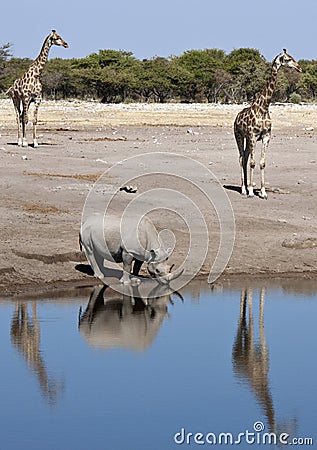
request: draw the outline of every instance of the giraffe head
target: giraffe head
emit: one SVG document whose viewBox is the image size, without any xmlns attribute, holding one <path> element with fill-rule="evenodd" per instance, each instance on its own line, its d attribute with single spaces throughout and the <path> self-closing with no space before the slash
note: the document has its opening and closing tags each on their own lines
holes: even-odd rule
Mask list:
<svg viewBox="0 0 317 450">
<path fill-rule="evenodd" d="M 67 42 L 64 41 L 61 36 L 57 34 L 56 30 L 52 30 L 52 32 L 50 36 L 52 45 L 63 46 L 63 47 L 68 48 L 68 46 Z"/>
<path fill-rule="evenodd" d="M 286 66 L 294 69 L 298 71 L 298 72 L 302 72 L 302 69 L 292 56 L 287 53 L 286 49 L 283 49 L 283 53 L 282 53 L 275 57 L 274 64 L 276 64 L 278 69 L 281 66 Z"/>
</svg>

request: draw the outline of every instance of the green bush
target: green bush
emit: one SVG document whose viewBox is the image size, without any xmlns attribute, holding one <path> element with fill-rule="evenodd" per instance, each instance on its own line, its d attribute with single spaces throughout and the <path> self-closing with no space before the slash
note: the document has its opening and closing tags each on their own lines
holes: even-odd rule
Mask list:
<svg viewBox="0 0 317 450">
<path fill-rule="evenodd" d="M 289 103 L 300 104 L 301 102 L 301 95 L 295 92 L 293 92 L 290 96 L 289 101 L 291 102 Z"/>
</svg>

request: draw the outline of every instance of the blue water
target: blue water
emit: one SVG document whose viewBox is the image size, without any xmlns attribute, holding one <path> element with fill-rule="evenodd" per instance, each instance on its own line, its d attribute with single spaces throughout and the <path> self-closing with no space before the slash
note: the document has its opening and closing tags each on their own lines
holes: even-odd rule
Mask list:
<svg viewBox="0 0 317 450">
<path fill-rule="evenodd" d="M 93 288 L 71 291 L 60 296 L 12 301 L 5 299 L 0 302 L 0 396 L 1 450 L 89 450 L 155 450 L 205 447 L 222 448 L 236 446 L 227 444 L 210 445 L 207 441 L 222 433 L 230 433 L 236 442 L 240 433 L 252 432 L 260 444 L 264 432 L 286 433 L 292 438 L 313 438 L 314 445 L 300 445 L 305 448 L 317 448 L 317 402 L 316 385 L 317 373 L 316 348 L 317 286 L 301 284 L 299 288 L 286 289 L 277 286 L 264 289 L 261 285 L 246 289 L 237 287 L 213 291 L 205 286 L 198 293 L 189 287 L 182 292 L 184 302 L 172 295 L 173 304 L 143 306 L 137 303 L 123 313 L 121 300 L 107 291 L 103 293 L 108 309 L 101 304 L 89 315 L 86 310 Z M 273 447 L 269 445 L 258 445 L 245 442 L 244 435 L 238 448 Z M 256 433 L 253 427 L 255 422 L 261 422 L 265 428 Z M 245 316 L 240 316 L 240 304 L 245 299 Z M 247 307 L 252 297 L 252 318 Z M 263 315 L 259 310 L 262 296 Z"/>
</svg>

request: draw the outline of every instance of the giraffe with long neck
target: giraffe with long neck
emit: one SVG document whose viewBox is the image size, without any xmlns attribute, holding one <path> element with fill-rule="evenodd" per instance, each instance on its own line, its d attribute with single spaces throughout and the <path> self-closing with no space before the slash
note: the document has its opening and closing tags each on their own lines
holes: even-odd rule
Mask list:
<svg viewBox="0 0 317 450">
<path fill-rule="evenodd" d="M 255 149 L 257 141 L 262 141 L 261 157 L 260 161 L 261 183 L 261 187 L 259 195 L 262 199 L 267 199 L 264 176 L 265 160 L 266 151 L 271 137 L 271 128 L 272 124 L 270 115 L 269 108 L 276 83 L 278 71 L 281 66 L 287 66 L 300 72 L 302 71 L 300 67 L 293 57 L 289 55 L 285 48 L 282 53 L 276 56 L 272 62 L 271 75 L 267 83 L 257 96 L 250 106 L 239 112 L 234 123 L 234 132 L 239 152 L 239 158 L 241 169 L 241 194 L 245 195 L 248 193 L 249 197 L 254 197 L 253 182 L 253 176 L 255 164 Z M 247 165 L 250 156 L 250 170 L 249 185 L 247 178 Z"/>
<path fill-rule="evenodd" d="M 42 87 L 40 77 L 47 61 L 49 52 L 52 45 L 62 46 L 67 48 L 68 44 L 57 34 L 55 30 L 52 30 L 52 33 L 46 37 L 43 44 L 40 52 L 38 56 L 20 78 L 16 80 L 10 90 L 11 95 L 15 109 L 18 127 L 18 146 L 28 147 L 28 143 L 26 137 L 26 126 L 28 122 L 28 112 L 31 102 L 34 102 L 33 136 L 33 143 L 34 147 L 38 147 L 36 132 L 37 126 L 38 111 L 42 98 Z"/>
</svg>

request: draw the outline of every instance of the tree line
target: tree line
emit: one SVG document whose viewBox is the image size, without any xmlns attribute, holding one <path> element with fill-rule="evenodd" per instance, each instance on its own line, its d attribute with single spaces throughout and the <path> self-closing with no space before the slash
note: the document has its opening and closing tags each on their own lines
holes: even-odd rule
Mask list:
<svg viewBox="0 0 317 450">
<path fill-rule="evenodd" d="M 240 48 L 227 53 L 220 49 L 189 50 L 179 56 L 161 57 L 139 60 L 131 52 L 106 49 L 79 59 L 67 59 L 55 58 L 48 61 L 42 74 L 43 94 L 45 99 L 68 99 L 75 98 L 89 100 L 96 100 L 106 103 L 133 102 L 196 102 L 241 103 L 245 101 L 251 102 L 270 76 L 271 62 L 266 61 L 258 49 Z M 317 98 L 317 60 L 298 60 L 304 72 L 300 74 L 287 68 L 280 70 L 273 101 L 298 103 L 303 102 L 315 102 Z M 4 95 L 15 79 L 22 75 L 32 61 L 27 58 L 14 58 L 11 49 L 12 45 L 8 43 L 0 46 L 0 94 Z"/>
</svg>

